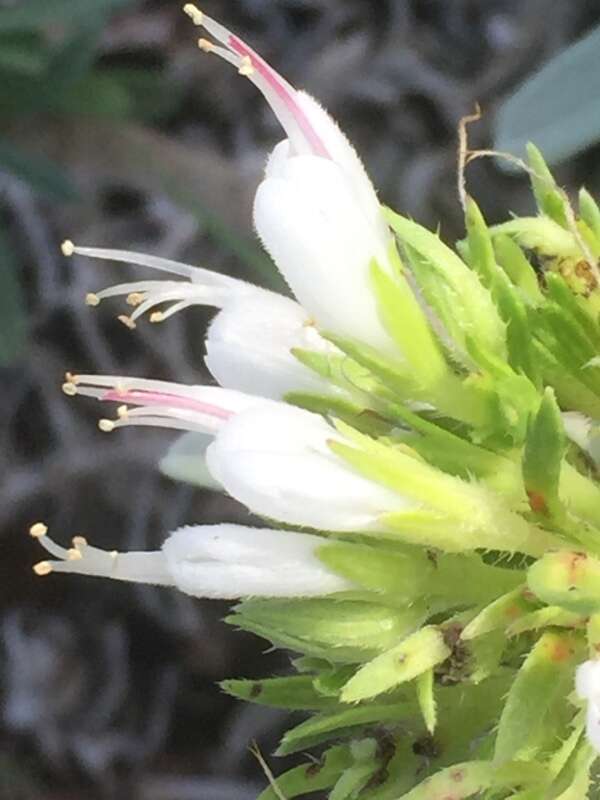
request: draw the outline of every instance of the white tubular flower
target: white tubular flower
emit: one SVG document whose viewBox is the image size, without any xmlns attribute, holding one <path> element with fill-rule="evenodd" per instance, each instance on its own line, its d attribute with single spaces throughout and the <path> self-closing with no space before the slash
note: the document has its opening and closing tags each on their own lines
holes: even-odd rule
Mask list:
<svg viewBox="0 0 600 800">
<path fill-rule="evenodd" d="M 378 530 L 380 516 L 414 506 L 413 502 L 355 472 L 331 451 L 328 443 L 332 440 L 345 441 L 343 437 L 319 415 L 279 402 L 216 387 L 188 386 L 165 382 L 110 376 L 69 375 L 63 389 L 70 395 L 80 394 L 102 400 L 121 403 L 116 420 L 100 419 L 99 428 L 106 432 L 129 425 L 161 427 L 211 434 L 216 438 L 205 451 L 206 465 L 211 475 L 225 490 L 255 513 L 292 524 L 337 531 Z"/>
<path fill-rule="evenodd" d="M 337 125 L 312 97 L 296 90 L 279 75 L 255 52 L 227 29 L 189 4 L 185 9 L 196 24 L 202 26 L 224 46 L 218 46 L 202 38 L 198 44 L 206 52 L 215 53 L 231 63 L 261 91 L 287 134 L 287 139 L 277 146 L 268 161 L 265 180 L 259 188 L 255 199 L 254 220 L 259 235 L 300 303 L 322 328 L 360 340 L 396 357 L 400 355 L 380 320 L 370 285 L 369 266 L 373 259 L 388 268 L 388 250 L 391 239 L 373 187 L 357 154 Z"/>
<path fill-rule="evenodd" d="M 576 674 L 576 693 L 580 699 L 587 701 L 586 726 L 586 732 L 587 738 L 592 747 L 600 754 L 600 661 L 594 660 L 589 660 L 578 666 Z"/>
<path fill-rule="evenodd" d="M 130 315 L 122 315 L 118 318 L 130 328 L 134 328 L 139 318 L 148 313 L 152 323 L 163 322 L 177 312 L 195 305 L 216 307 L 220 310 L 211 324 L 206 341 L 206 365 L 221 386 L 279 400 L 289 391 L 304 391 L 323 394 L 332 392 L 331 386 L 299 362 L 290 352 L 294 347 L 327 353 L 339 351 L 320 336 L 306 313 L 299 304 L 288 298 L 237 279 L 201 268 L 135 252 L 99 248 L 79 247 L 68 241 L 62 244 L 65 255 L 78 255 L 139 265 L 179 276 L 183 280 L 155 280 L 115 285 L 87 296 L 87 304 L 95 306 L 108 297 L 125 296 L 128 304 L 134 308 Z"/>
<path fill-rule="evenodd" d="M 54 572 L 66 572 L 133 582 L 176 587 L 184 593 L 201 598 L 230 599 L 252 596 L 265 597 L 303 597 L 327 595 L 356 588 L 350 582 L 329 570 L 314 553 L 326 541 L 316 535 L 268 529 L 258 529 L 230 524 L 185 526 L 171 533 L 160 550 L 152 552 L 108 552 L 89 545 L 83 537 L 74 537 L 72 549 L 62 548 L 48 537 L 45 524 L 37 523 L 29 531 L 56 560 L 40 562 L 33 568 L 38 575 L 45 575 Z"/>
<path fill-rule="evenodd" d="M 328 445 L 330 439 L 344 440 L 321 416 L 294 407 L 281 404 L 274 404 L 266 408 L 249 409 L 234 416 L 222 426 L 206 453 L 206 463 L 211 474 L 231 495 L 257 514 L 292 524 L 334 531 L 352 531 L 378 529 L 378 520 L 383 513 L 405 509 L 410 503 L 394 492 L 359 475 L 332 453 Z"/>
</svg>

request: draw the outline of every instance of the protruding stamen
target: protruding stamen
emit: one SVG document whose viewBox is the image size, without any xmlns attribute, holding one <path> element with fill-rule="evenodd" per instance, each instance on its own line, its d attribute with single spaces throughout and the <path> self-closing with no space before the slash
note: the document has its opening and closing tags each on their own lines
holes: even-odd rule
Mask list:
<svg viewBox="0 0 600 800">
<path fill-rule="evenodd" d="M 48 530 L 47 526 L 41 522 L 37 522 L 31 526 L 29 530 L 29 534 L 34 538 L 40 538 L 46 535 Z"/>
<path fill-rule="evenodd" d="M 198 45 L 204 52 L 216 54 L 236 67 L 241 75 L 247 76 L 259 89 L 273 110 L 287 134 L 293 149 L 298 154 L 310 154 L 330 158 L 328 150 L 297 100 L 296 90 L 250 47 L 220 23 L 198 10 L 194 5 L 188 4 L 184 9 L 196 25 L 204 27 L 223 47 L 219 47 L 203 37 L 198 41 Z"/>
<path fill-rule="evenodd" d="M 72 256 L 75 251 L 75 246 L 71 240 L 64 240 L 61 245 L 61 250 L 64 256 L 68 257 Z"/>
<path fill-rule="evenodd" d="M 146 294 L 139 292 L 131 292 L 126 298 L 126 303 L 131 306 L 135 307 L 139 305 L 146 299 Z"/>
<path fill-rule="evenodd" d="M 192 3 L 188 3 L 183 6 L 183 10 L 191 19 L 194 24 L 198 26 L 202 26 L 204 17 L 203 12 Z"/>
<path fill-rule="evenodd" d="M 71 396 L 76 396 L 78 392 L 77 391 L 77 386 L 72 382 L 66 382 L 62 384 L 62 390 L 66 395 Z"/>
<path fill-rule="evenodd" d="M 114 431 L 115 427 L 115 422 L 107 418 L 103 418 L 98 421 L 98 427 L 102 432 L 107 433 Z"/>
<path fill-rule="evenodd" d="M 51 572 L 66 572 L 115 578 L 121 580 L 168 585 L 173 583 L 166 566 L 165 559 L 161 551 L 154 552 L 122 553 L 115 551 L 108 552 L 88 545 L 83 537 L 73 537 L 74 548 L 65 549 L 44 535 L 39 540 L 43 547 L 58 558 L 54 561 L 41 561 L 33 567 L 34 572 L 39 576 L 47 575 Z"/>
<path fill-rule="evenodd" d="M 87 540 L 84 536 L 77 535 L 72 538 L 73 547 L 80 550 L 88 546 Z"/>
<path fill-rule="evenodd" d="M 137 327 L 135 322 L 130 316 L 124 315 L 119 315 L 117 319 L 129 329 L 133 330 Z"/>
<path fill-rule="evenodd" d="M 209 40 L 205 38 L 200 38 L 197 43 L 199 48 L 206 53 L 212 53 L 216 51 L 216 46 Z"/>
<path fill-rule="evenodd" d="M 164 321 L 164 316 L 163 312 L 159 311 L 156 311 L 151 314 L 149 320 L 150 318 L 150 322 L 154 324 L 159 323 Z"/>
<path fill-rule="evenodd" d="M 250 57 L 247 55 L 242 57 L 240 66 L 238 70 L 239 74 L 243 76 L 249 77 L 254 74 L 255 70 L 254 66 L 252 64 Z"/>
<path fill-rule="evenodd" d="M 90 292 L 85 295 L 85 304 L 91 307 L 97 307 L 100 303 L 100 299 L 96 293 Z"/>
</svg>

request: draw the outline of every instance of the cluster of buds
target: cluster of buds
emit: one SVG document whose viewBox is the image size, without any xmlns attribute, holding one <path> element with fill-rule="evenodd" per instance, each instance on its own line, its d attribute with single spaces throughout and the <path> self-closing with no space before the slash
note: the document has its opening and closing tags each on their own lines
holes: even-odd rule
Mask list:
<svg viewBox="0 0 600 800">
<path fill-rule="evenodd" d="M 225 690 L 254 703 L 320 712 L 284 735 L 279 752 L 287 755 L 335 739 L 320 763 L 292 769 L 262 794 L 262 800 L 328 790 L 333 800 L 364 798 L 584 798 L 600 746 L 600 504 L 595 433 L 600 413 L 600 270 L 600 209 L 584 190 L 576 213 L 533 146 L 529 164 L 539 214 L 488 227 L 473 198 L 463 197 L 467 234 L 454 251 L 420 225 L 382 207 L 355 151 L 329 115 L 308 95 L 293 88 L 241 39 L 190 4 L 184 11 L 213 38 L 199 40 L 200 48 L 229 62 L 261 91 L 287 135 L 270 156 L 253 205 L 255 227 L 295 300 L 205 269 L 127 251 L 63 245 L 64 255 L 112 260 L 168 273 L 168 279 L 125 283 L 87 295 L 89 306 L 123 295 L 134 311 L 120 319 L 132 330 L 147 313 L 154 324 L 197 304 L 219 309 L 206 336 L 206 365 L 220 386 L 193 386 L 122 376 L 67 374 L 64 392 L 117 405 L 116 417 L 98 422 L 107 434 L 125 426 L 153 426 L 183 431 L 161 464 L 170 477 L 226 492 L 276 528 L 195 525 L 173 531 L 157 552 L 120 553 L 100 550 L 77 536 L 68 550 L 51 540 L 43 523 L 30 531 L 54 558 L 35 565 L 36 573 L 67 572 L 174 587 L 195 597 L 241 599 L 228 621 L 299 654 L 293 675 L 261 681 L 226 680 Z"/>
</svg>

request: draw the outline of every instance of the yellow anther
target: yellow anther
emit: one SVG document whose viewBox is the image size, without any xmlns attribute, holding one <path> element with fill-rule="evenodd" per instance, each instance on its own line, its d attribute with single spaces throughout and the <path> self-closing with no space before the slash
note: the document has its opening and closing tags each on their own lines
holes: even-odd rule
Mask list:
<svg viewBox="0 0 600 800">
<path fill-rule="evenodd" d="M 129 408 L 125 405 L 122 405 L 118 407 L 117 412 L 118 417 L 122 419 L 127 417 Z"/>
<path fill-rule="evenodd" d="M 69 561 L 80 560 L 84 557 L 83 556 L 79 549 L 75 548 L 71 548 L 67 551 L 68 553 L 68 559 Z"/>
<path fill-rule="evenodd" d="M 75 247 L 72 241 L 67 239 L 61 245 L 61 250 L 64 256 L 69 257 L 73 255 Z"/>
<path fill-rule="evenodd" d="M 74 547 L 74 548 L 79 549 L 87 546 L 88 543 L 85 537 L 78 535 L 80 536 L 74 536 L 72 539 L 72 543 Z"/>
<path fill-rule="evenodd" d="M 141 304 L 145 298 L 145 294 L 138 292 L 132 292 L 127 296 L 126 301 L 127 304 L 133 307 L 137 306 Z"/>
<path fill-rule="evenodd" d="M 164 316 L 163 312 L 159 311 L 155 311 L 150 315 L 149 319 L 151 323 L 159 323 L 163 321 L 164 320 Z"/>
<path fill-rule="evenodd" d="M 113 431 L 115 427 L 115 423 L 111 420 L 103 418 L 98 421 L 98 427 L 102 432 L 109 433 Z"/>
<path fill-rule="evenodd" d="M 33 570 L 37 576 L 43 576 L 47 575 L 52 572 L 52 564 L 48 561 L 41 561 L 33 566 Z"/>
<path fill-rule="evenodd" d="M 30 535 L 35 538 L 40 538 L 46 535 L 48 529 L 45 524 L 41 522 L 37 522 L 30 527 L 29 532 Z"/>
<path fill-rule="evenodd" d="M 195 25 L 200 26 L 203 24 L 203 12 L 192 3 L 188 3 L 183 6 L 183 11 L 190 17 L 192 21 Z"/>
<path fill-rule="evenodd" d="M 100 299 L 97 294 L 91 292 L 86 294 L 85 301 L 86 305 L 93 307 L 100 305 Z"/>
<path fill-rule="evenodd" d="M 77 389 L 76 385 L 72 382 L 66 382 L 62 384 L 62 390 L 66 395 L 71 396 L 77 396 Z"/>
<path fill-rule="evenodd" d="M 70 372 L 67 371 L 65 374 L 65 381 L 76 385 L 79 381 L 79 376 Z"/>
<path fill-rule="evenodd" d="M 209 40 L 201 37 L 198 41 L 198 46 L 203 52 L 210 53 L 214 52 L 216 48 L 214 44 Z"/>
<path fill-rule="evenodd" d="M 250 58 L 251 57 L 247 55 L 242 57 L 240 66 L 238 70 L 239 74 L 243 76 L 251 76 L 255 71 L 255 69 Z"/>
<path fill-rule="evenodd" d="M 118 316 L 118 320 L 131 330 L 133 330 L 136 328 L 136 324 L 134 320 L 132 320 L 129 316 L 125 315 Z"/>
</svg>

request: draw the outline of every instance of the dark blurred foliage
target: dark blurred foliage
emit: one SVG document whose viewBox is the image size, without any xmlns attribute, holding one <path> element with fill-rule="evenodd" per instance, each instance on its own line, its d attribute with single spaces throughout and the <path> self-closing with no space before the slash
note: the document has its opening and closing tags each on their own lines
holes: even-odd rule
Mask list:
<svg viewBox="0 0 600 800">
<path fill-rule="evenodd" d="M 265 781 L 247 746 L 255 739 L 267 757 L 288 720 L 283 714 L 234 704 L 215 686 L 219 678 L 284 671 L 289 657 L 283 653 L 262 654 L 265 644 L 229 630 L 221 621 L 226 604 L 197 602 L 166 590 L 116 585 L 79 577 L 35 579 L 29 567 L 40 555 L 25 533 L 31 522 L 44 518 L 60 540 L 82 532 L 101 547 L 157 547 L 167 531 L 186 521 L 244 520 L 244 511 L 223 497 L 173 484 L 157 474 L 156 463 L 172 436 L 134 429 L 103 437 L 94 424 L 99 412 L 92 402 L 69 400 L 59 391 L 64 370 L 148 376 L 191 382 L 204 380 L 202 337 L 210 312 L 195 309 L 160 326 L 142 324 L 132 333 L 117 322 L 117 303 L 90 310 L 82 303 L 85 293 L 144 273 L 139 269 L 61 258 L 58 244 L 68 236 L 78 243 L 134 249 L 201 264 L 276 286 L 276 277 L 252 236 L 251 201 L 268 150 L 282 135 L 257 92 L 219 60 L 198 53 L 195 31 L 175 2 L 75 0 L 0 1 L 0 74 L 21 78 L 0 83 L 3 128 L 0 140 L 0 330 L 3 338 L 0 512 L 2 531 L 2 726 L 0 734 L 0 798 L 130 798 L 144 800 L 250 800 Z M 462 232 L 455 177 L 457 121 L 480 102 L 485 119 L 471 130 L 472 146 L 487 146 L 495 106 L 537 66 L 600 21 L 598 3 L 561 0 L 205 0 L 204 9 L 235 29 L 290 79 L 322 100 L 356 144 L 385 202 L 454 238 Z M 491 222 L 530 208 L 525 178 L 502 173 L 492 161 L 481 159 L 468 168 L 468 185 Z M 600 189 L 600 151 L 596 147 L 560 169 L 558 179 L 569 187 L 585 182 L 592 191 Z M 2 15 L 36 11 L 37 23 L 25 31 Z M 18 296 L 28 312 L 21 331 Z"/>
</svg>

